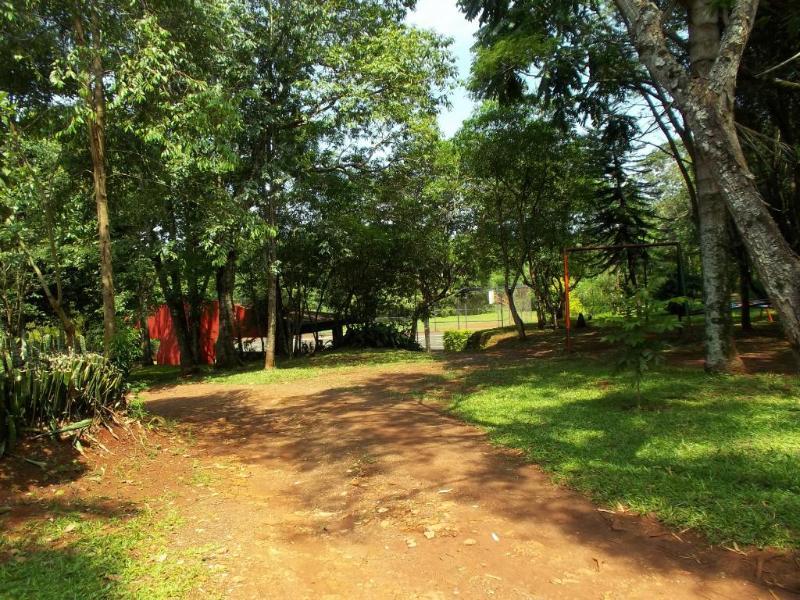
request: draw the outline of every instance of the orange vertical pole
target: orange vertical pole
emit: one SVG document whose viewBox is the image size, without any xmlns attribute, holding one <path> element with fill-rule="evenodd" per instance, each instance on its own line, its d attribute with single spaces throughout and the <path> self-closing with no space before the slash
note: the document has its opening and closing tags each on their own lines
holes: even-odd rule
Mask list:
<svg viewBox="0 0 800 600">
<path fill-rule="evenodd" d="M 564 267 L 565 302 L 565 310 L 564 319 L 566 335 L 566 350 L 571 352 L 571 344 L 570 331 L 571 327 L 570 310 L 570 300 L 569 277 L 568 252 L 566 248 L 563 255 Z"/>
</svg>

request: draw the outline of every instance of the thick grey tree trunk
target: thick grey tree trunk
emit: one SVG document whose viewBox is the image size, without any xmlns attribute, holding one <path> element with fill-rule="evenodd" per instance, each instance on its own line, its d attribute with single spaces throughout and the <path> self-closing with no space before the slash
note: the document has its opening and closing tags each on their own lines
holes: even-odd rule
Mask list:
<svg viewBox="0 0 800 600">
<path fill-rule="evenodd" d="M 679 59 L 671 52 L 663 30 L 662 13 L 658 6 L 648 0 L 614 0 L 624 17 L 639 55 L 653 77 L 667 91 L 686 118 L 695 140 L 695 147 L 713 167 L 711 171 L 726 205 L 747 249 L 750 259 L 778 314 L 787 337 L 796 355 L 800 359 L 800 259 L 783 237 L 755 183 L 742 152 L 733 117 L 733 101 L 741 58 L 754 22 L 759 0 L 735 0 L 726 15 L 723 34 L 720 39 L 719 3 L 712 0 L 693 0 L 690 4 L 690 36 L 695 38 L 694 46 L 698 50 L 716 35 L 717 41 L 706 54 L 714 59 L 707 77 L 695 69 L 689 74 Z"/>
<path fill-rule="evenodd" d="M 713 173 L 713 164 L 701 146 L 696 152 L 694 164 L 699 227 L 699 236 L 703 277 L 705 324 L 705 366 L 708 371 L 725 372 L 739 368 L 739 362 L 733 340 L 733 327 L 730 303 L 732 289 L 729 269 L 732 247 L 728 225 L 728 212 Z M 692 72 L 697 78 L 708 78 L 720 45 L 719 10 L 710 10 L 705 0 L 693 0 L 689 10 L 689 49 Z"/>
<path fill-rule="evenodd" d="M 695 162 L 696 183 L 699 224 L 699 236 L 703 283 L 705 324 L 705 367 L 710 372 L 725 372 L 736 369 L 739 365 L 733 338 L 733 326 L 730 301 L 732 289 L 729 267 L 732 247 L 728 225 L 727 208 L 710 173 L 709 163 L 698 153 Z"/>
</svg>

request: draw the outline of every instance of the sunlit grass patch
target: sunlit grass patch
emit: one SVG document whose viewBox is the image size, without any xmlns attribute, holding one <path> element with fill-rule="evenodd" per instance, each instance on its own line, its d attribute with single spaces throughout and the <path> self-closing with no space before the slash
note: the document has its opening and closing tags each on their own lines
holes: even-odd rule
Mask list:
<svg viewBox="0 0 800 600">
<path fill-rule="evenodd" d="M 639 408 L 624 378 L 616 376 L 611 367 L 596 361 L 536 360 L 521 364 L 494 363 L 491 368 L 468 375 L 466 392 L 456 397 L 451 408 L 462 417 L 487 429 L 495 442 L 521 449 L 560 481 L 578 489 L 603 505 L 615 507 L 618 503 L 637 513 L 656 513 L 664 522 L 677 528 L 692 527 L 704 533 L 712 542 L 800 548 L 800 378 L 788 376 L 711 376 L 697 370 L 665 368 L 652 373 L 643 385 L 644 402 Z"/>
<path fill-rule="evenodd" d="M 198 547 L 177 551 L 169 546 L 169 537 L 181 524 L 175 513 L 163 513 L 149 509 L 108 518 L 75 509 L 63 511 L 52 519 L 31 521 L 21 530 L 0 539 L 0 597 L 18 600 L 60 600 L 66 598 L 95 599 L 143 599 L 151 600 L 184 598 L 201 589 L 210 574 L 202 559 L 212 548 Z M 202 598 L 215 597 L 203 589 Z"/>
<path fill-rule="evenodd" d="M 132 384 L 137 390 L 155 386 L 197 382 L 239 385 L 258 385 L 289 382 L 317 377 L 324 374 L 343 372 L 358 368 L 381 368 L 390 365 L 431 362 L 436 359 L 426 352 L 385 349 L 369 349 L 367 350 L 346 350 L 325 352 L 307 357 L 292 359 L 285 359 L 279 362 L 276 369 L 264 370 L 261 363 L 251 363 L 236 369 L 217 371 L 210 367 L 201 367 L 197 373 L 190 377 L 182 378 L 178 367 L 170 366 L 153 366 L 136 369 L 132 374 Z"/>
</svg>

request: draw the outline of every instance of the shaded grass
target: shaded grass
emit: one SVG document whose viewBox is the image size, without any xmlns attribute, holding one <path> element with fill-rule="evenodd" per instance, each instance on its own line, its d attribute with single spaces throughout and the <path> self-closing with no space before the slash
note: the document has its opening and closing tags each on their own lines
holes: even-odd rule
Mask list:
<svg viewBox="0 0 800 600">
<path fill-rule="evenodd" d="M 136 369 L 131 374 L 131 384 L 134 390 L 139 390 L 157 386 L 196 382 L 242 385 L 253 385 L 279 383 L 311 378 L 326 374 L 364 368 L 384 368 L 388 365 L 429 362 L 435 360 L 429 353 L 413 351 L 382 349 L 369 349 L 365 350 L 342 350 L 331 352 L 325 352 L 307 357 L 281 360 L 275 370 L 264 370 L 261 362 L 247 364 L 240 368 L 227 370 L 216 370 L 210 366 L 202 366 L 196 374 L 182 378 L 179 367 L 169 366 L 153 366 Z"/>
<path fill-rule="evenodd" d="M 498 361 L 487 369 L 469 373 L 466 383 L 467 392 L 455 397 L 451 409 L 465 419 L 485 428 L 496 443 L 521 449 L 559 481 L 580 490 L 599 503 L 613 507 L 619 503 L 637 513 L 653 513 L 669 525 L 678 528 L 692 527 L 706 535 L 710 541 L 800 549 L 800 378 L 788 376 L 712 376 L 696 370 L 666 368 L 650 373 L 643 385 L 644 405 L 639 409 L 625 379 L 614 375 L 611 367 L 598 361 L 560 359 L 512 364 Z"/>
<path fill-rule="evenodd" d="M 87 517 L 86 511 L 64 510 L 53 519 L 32 521 L 13 536 L 0 537 L 0 597 L 18 600 L 105 599 L 145 599 L 150 600 L 184 598 L 197 591 L 209 577 L 210 571 L 203 563 L 203 556 L 212 550 L 204 547 L 178 551 L 168 548 L 168 536 L 181 523 L 174 513 L 162 514 L 149 510 L 128 516 L 115 516 L 107 519 L 94 516 Z M 202 597 L 216 597 L 203 590 Z"/>
</svg>

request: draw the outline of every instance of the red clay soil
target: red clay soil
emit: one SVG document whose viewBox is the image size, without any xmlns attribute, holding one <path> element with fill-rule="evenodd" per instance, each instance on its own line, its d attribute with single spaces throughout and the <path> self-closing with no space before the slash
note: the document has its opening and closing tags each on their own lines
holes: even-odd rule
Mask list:
<svg viewBox="0 0 800 600">
<path fill-rule="evenodd" d="M 39 508 L 34 498 L 53 498 L 55 488 L 65 490 L 64 503 L 104 496 L 93 508 L 118 515 L 167 492 L 186 522 L 174 539 L 181 547 L 212 544 L 223 547 L 214 559 L 225 570 L 215 583 L 224 598 L 392 599 L 419 598 L 508 598 L 687 599 L 794 598 L 800 582 L 795 557 L 766 552 L 713 549 L 690 534 L 667 531 L 656 520 L 602 511 L 577 493 L 551 483 L 547 476 L 512 452 L 492 446 L 482 432 L 447 415 L 435 400 L 420 401 L 426 391 L 446 393 L 455 379 L 444 376 L 441 365 L 425 363 L 347 371 L 287 384 L 241 387 L 194 383 L 151 391 L 147 396 L 148 410 L 179 422 L 178 429 L 135 442 L 101 438 L 113 455 L 94 448 L 89 456 L 45 473 L 33 466 L 22 467 L 20 461 L 0 462 L 0 504 L 14 504 L 14 519 L 24 519 Z M 469 359 L 459 368 L 472 368 Z"/>
<path fill-rule="evenodd" d="M 734 328 L 734 338 L 737 354 L 741 360 L 740 371 L 748 374 L 767 373 L 798 374 L 798 362 L 777 323 L 760 323 L 750 331 L 744 332 L 738 326 Z M 541 358 L 563 355 L 565 351 L 565 334 L 563 330 L 532 331 L 527 340 L 519 342 L 514 331 L 507 331 L 493 337 L 488 351 L 501 353 L 513 350 L 515 354 Z M 703 333 L 701 325 L 696 324 L 683 330 L 667 334 L 666 340 L 665 357 L 668 363 L 677 366 L 702 368 L 704 364 Z M 594 328 L 572 330 L 572 354 L 604 358 L 615 351 L 611 344 L 603 341 L 603 330 Z"/>
<path fill-rule="evenodd" d="M 489 445 L 483 433 L 443 413 L 438 405 L 420 402 L 420 392 L 448 386 L 437 365 L 411 365 L 386 372 L 365 369 L 364 373 L 290 384 L 240 388 L 211 385 L 186 386 L 150 393 L 148 409 L 191 425 L 196 436 L 195 453 L 204 460 L 239 466 L 235 480 L 222 478 L 188 507 L 197 519 L 192 534 L 196 543 L 225 541 L 230 550 L 228 598 L 644 598 L 789 598 L 793 594 L 764 580 L 792 589 L 797 568 L 790 557 L 720 550 L 667 531 L 655 521 L 600 511 L 579 494 L 550 483 L 547 477 L 512 453 Z"/>
</svg>

